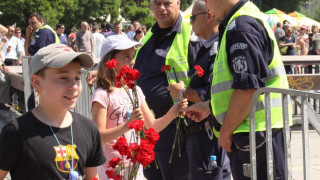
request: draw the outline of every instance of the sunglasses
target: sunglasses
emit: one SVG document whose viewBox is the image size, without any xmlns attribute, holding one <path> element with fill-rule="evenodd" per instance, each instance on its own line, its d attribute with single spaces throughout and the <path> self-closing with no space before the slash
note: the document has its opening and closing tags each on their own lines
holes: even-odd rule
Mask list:
<svg viewBox="0 0 320 180">
<path fill-rule="evenodd" d="M 196 16 L 203 14 L 207 14 L 207 12 L 203 12 L 201 13 L 200 13 L 193 15 L 190 16 L 190 22 L 194 22 L 196 18 Z"/>
<path fill-rule="evenodd" d="M 14 32 L 18 34 L 18 33 L 22 33 L 20 32 Z"/>
</svg>

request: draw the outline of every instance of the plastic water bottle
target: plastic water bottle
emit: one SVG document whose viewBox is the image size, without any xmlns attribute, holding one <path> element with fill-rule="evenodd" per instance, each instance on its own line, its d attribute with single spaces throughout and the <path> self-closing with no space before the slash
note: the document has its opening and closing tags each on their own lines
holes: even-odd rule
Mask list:
<svg viewBox="0 0 320 180">
<path fill-rule="evenodd" d="M 216 156 L 212 155 L 211 154 L 208 166 L 208 170 L 211 171 L 217 167 Z"/>
<path fill-rule="evenodd" d="M 18 110 L 19 109 L 18 102 L 18 96 L 15 92 L 12 96 L 12 107 L 14 110 Z"/>
</svg>

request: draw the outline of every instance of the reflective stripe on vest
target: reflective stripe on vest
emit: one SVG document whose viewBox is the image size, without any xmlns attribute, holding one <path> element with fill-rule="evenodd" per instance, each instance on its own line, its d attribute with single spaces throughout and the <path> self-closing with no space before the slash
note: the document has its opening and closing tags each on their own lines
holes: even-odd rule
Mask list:
<svg viewBox="0 0 320 180">
<path fill-rule="evenodd" d="M 224 119 L 230 103 L 231 97 L 234 91 L 232 88 L 233 80 L 233 76 L 230 71 L 227 60 L 226 47 L 226 34 L 228 29 L 227 27 L 222 37 L 220 47 L 214 63 L 213 76 L 211 91 L 211 103 L 212 111 L 219 123 L 223 124 Z M 266 78 L 266 86 L 269 87 L 284 88 L 288 88 L 288 83 L 286 75 L 279 50 L 277 47 L 276 41 L 273 33 L 269 25 L 264 21 L 258 8 L 252 3 L 248 1 L 229 19 L 228 26 L 236 17 L 243 16 L 250 16 L 258 20 L 262 23 L 266 30 L 269 37 L 273 43 L 273 50 L 274 52 L 272 61 L 268 67 L 270 71 L 270 75 Z M 279 128 L 283 127 L 282 118 L 282 106 L 281 94 L 272 93 L 270 94 L 271 100 L 271 110 L 272 128 Z M 256 125 L 256 131 L 265 131 L 265 108 L 264 97 L 265 96 L 261 95 L 256 105 L 257 107 L 255 115 Z M 249 121 L 248 116 L 242 123 L 233 133 L 244 132 L 249 132 Z M 292 120 L 290 116 L 290 124 L 292 124 Z"/>
<path fill-rule="evenodd" d="M 54 34 L 55 38 L 55 42 L 56 44 L 60 44 L 60 40 L 57 34 L 50 26 L 46 24 L 46 25 L 43 26 L 39 29 L 48 29 Z"/>
<path fill-rule="evenodd" d="M 171 69 L 167 76 L 169 86 L 172 82 L 176 82 L 176 76 L 179 81 L 181 81 L 180 80 L 184 82 L 185 86 L 187 87 L 190 81 L 189 77 L 188 76 L 189 67 L 188 60 L 188 47 L 190 39 L 191 30 L 191 26 L 190 22 L 182 21 L 181 26 L 181 33 L 177 32 L 175 37 L 166 57 L 165 65 L 171 65 Z M 144 46 L 147 42 L 152 36 L 153 34 L 150 29 L 141 42 Z M 135 58 L 136 61 L 136 59 L 141 47 L 137 50 Z M 175 72 L 174 74 L 173 67 L 175 68 Z"/>
</svg>

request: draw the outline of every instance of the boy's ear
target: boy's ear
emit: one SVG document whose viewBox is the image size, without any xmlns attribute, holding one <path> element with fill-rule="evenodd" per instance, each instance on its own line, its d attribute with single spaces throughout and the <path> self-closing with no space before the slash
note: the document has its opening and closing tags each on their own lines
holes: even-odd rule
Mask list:
<svg viewBox="0 0 320 180">
<path fill-rule="evenodd" d="M 30 79 L 30 82 L 33 88 L 38 91 L 39 90 L 41 89 L 41 84 L 40 86 L 41 79 L 40 81 L 40 76 L 38 75 L 33 74 Z"/>
</svg>

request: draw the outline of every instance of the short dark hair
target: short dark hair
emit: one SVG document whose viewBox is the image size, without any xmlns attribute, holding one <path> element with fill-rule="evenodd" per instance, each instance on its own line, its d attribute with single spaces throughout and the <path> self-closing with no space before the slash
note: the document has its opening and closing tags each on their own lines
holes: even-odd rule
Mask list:
<svg viewBox="0 0 320 180">
<path fill-rule="evenodd" d="M 64 26 L 64 24 L 57 24 L 56 27 L 58 29 Z"/>
<path fill-rule="evenodd" d="M 116 22 L 115 24 L 114 22 L 114 27 L 120 24 L 120 22 Z"/>
<path fill-rule="evenodd" d="M 29 18 L 36 17 L 38 21 L 39 21 L 43 20 L 45 23 L 45 18 L 44 17 L 41 13 L 37 12 L 33 12 L 35 13 L 30 14 L 28 18 L 31 19 Z"/>
</svg>

